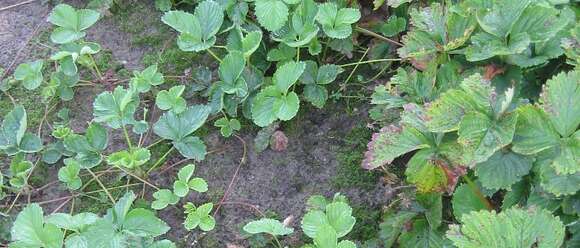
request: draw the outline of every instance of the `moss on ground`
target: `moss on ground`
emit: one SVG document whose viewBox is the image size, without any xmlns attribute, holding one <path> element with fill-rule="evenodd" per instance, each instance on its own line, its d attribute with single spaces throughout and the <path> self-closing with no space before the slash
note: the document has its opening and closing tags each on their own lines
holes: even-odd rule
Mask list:
<svg viewBox="0 0 580 248">
<path fill-rule="evenodd" d="M 380 174 L 376 172 L 362 169 L 360 165 L 363 159 L 367 144 L 371 137 L 371 131 L 367 128 L 363 126 L 360 126 L 353 128 L 351 132 L 347 134 L 343 141 L 344 145 L 339 148 L 337 159 L 339 163 L 336 175 L 332 180 L 333 185 L 338 188 L 353 187 L 358 187 L 366 189 L 369 189 L 375 186 Z"/>
<path fill-rule="evenodd" d="M 348 234 L 347 238 L 350 240 L 364 241 L 373 239 L 378 238 L 379 226 L 380 221 L 381 223 L 381 213 L 380 209 L 372 209 L 366 206 L 353 206 L 353 215 L 356 219 L 356 223 L 352 231 Z"/>
</svg>

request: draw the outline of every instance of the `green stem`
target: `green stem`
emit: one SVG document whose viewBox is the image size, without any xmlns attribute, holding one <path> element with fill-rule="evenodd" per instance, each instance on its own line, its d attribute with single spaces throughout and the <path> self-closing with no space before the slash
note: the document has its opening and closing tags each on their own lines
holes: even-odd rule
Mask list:
<svg viewBox="0 0 580 248">
<path fill-rule="evenodd" d="M 297 47 L 296 62 L 299 62 L 300 60 L 300 47 Z"/>
<path fill-rule="evenodd" d="M 340 67 L 357 66 L 363 64 L 377 63 L 381 62 L 396 61 L 401 61 L 401 59 L 392 59 L 386 58 L 384 59 L 378 59 L 363 61 L 356 62 L 345 64 L 339 65 Z"/>
<path fill-rule="evenodd" d="M 215 58 L 218 62 L 222 63 L 223 61 L 215 54 L 208 48 L 207 50 L 209 54 Z"/>
<path fill-rule="evenodd" d="M 129 136 L 126 128 L 125 125 L 122 125 L 123 132 L 129 148 L 131 151 L 133 147 L 132 148 L 132 143 Z"/>
<path fill-rule="evenodd" d="M 155 164 L 148 170 L 146 174 L 148 174 L 152 171 L 164 161 L 167 157 L 175 148 L 176 147 L 171 147 L 163 156 L 159 158 Z"/>
<path fill-rule="evenodd" d="M 146 147 L 148 149 L 149 149 L 154 146 L 158 144 L 163 142 L 165 140 L 163 139 L 158 139 L 158 140 L 151 144 Z"/>
<path fill-rule="evenodd" d="M 276 243 L 279 248 L 283 248 L 283 247 L 278 239 L 275 235 L 272 235 L 272 236 L 274 239 Z"/>
<path fill-rule="evenodd" d="M 96 63 L 96 62 L 91 54 L 88 54 L 88 55 L 92 61 L 92 64 L 94 69 L 96 73 L 99 78 L 100 81 L 103 77 Z"/>
</svg>

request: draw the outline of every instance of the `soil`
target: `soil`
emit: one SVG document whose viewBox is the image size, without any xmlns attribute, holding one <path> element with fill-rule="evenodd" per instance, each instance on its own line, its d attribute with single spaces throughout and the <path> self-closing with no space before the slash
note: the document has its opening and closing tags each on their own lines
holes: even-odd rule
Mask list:
<svg viewBox="0 0 580 248">
<path fill-rule="evenodd" d="M 361 110 L 351 114 L 345 113 L 342 107 L 337 106 L 318 110 L 310 107 L 307 111 L 302 110 L 298 118 L 282 128 L 290 140 L 286 151 L 278 152 L 268 149 L 260 154 L 255 151 L 253 143 L 256 131 L 246 124 L 239 136 L 245 143 L 234 137 L 224 139 L 214 127 L 203 137 L 211 152 L 203 162 L 198 162 L 195 176 L 204 178 L 208 181 L 210 190 L 203 194 L 192 194 L 175 207 L 161 211 L 158 215 L 172 227 L 166 237 L 183 247 L 235 247 L 249 247 L 249 243 L 241 232 L 241 227 L 249 221 L 259 217 L 249 204 L 282 220 L 289 216 L 295 217 L 291 227 L 300 231 L 300 220 L 304 213 L 306 199 L 315 193 L 331 197 L 338 192 L 345 194 L 353 205 L 377 210 L 389 201 L 388 190 L 377 180 L 372 188 L 348 187 L 337 188 L 331 181 L 337 176 L 339 164 L 337 157 L 345 145 L 344 138 L 353 128 L 365 124 L 367 113 Z M 16 58 L 15 65 L 46 53 L 35 54 L 34 51 L 47 49 L 36 43 L 30 43 L 20 56 L 16 56 L 24 43 L 32 35 L 36 37 L 51 27 L 44 21 L 50 7 L 38 1 L 0 12 L 0 66 L 7 69 Z M 118 18 L 108 16 L 99 21 L 88 33 L 87 39 L 100 43 L 104 49 L 112 51 L 113 60 L 120 63 L 128 70 L 143 68 L 142 59 L 147 53 L 164 49 L 160 47 L 134 45 L 133 41 L 145 33 L 153 34 L 157 32 L 154 24 L 136 33 L 122 31 Z M 217 223 L 216 229 L 208 233 L 188 232 L 182 226 L 183 216 L 181 205 L 188 201 L 199 203 L 210 201 L 217 203 L 228 186 L 240 161 L 246 150 L 245 162 L 241 167 L 230 193 L 216 217 Z M 77 131 L 83 130 L 92 118 L 92 104 L 94 97 L 105 89 L 84 87 L 76 93 L 73 103 L 65 104 L 71 109 L 72 127 Z M 151 175 L 151 181 L 161 187 L 169 188 L 179 168 L 173 168 L 164 172 Z M 40 201 L 69 195 L 60 185 L 46 189 L 32 197 L 33 201 Z M 145 11 L 138 16 L 156 22 L 159 18 L 159 13 L 153 9 L 153 1 L 147 1 Z M 124 141 L 118 131 L 111 130 L 111 150 L 124 148 Z M 56 180 L 56 172 L 61 165 L 45 167 L 45 182 Z M 293 246 L 301 244 L 300 232 L 296 232 L 285 240 Z M 47 214 L 59 207 L 60 202 L 43 206 Z M 20 2 L 20 0 L 5 0 L 0 3 L 0 8 Z M 182 159 L 175 154 L 162 168 Z M 145 198 L 150 200 L 152 191 L 148 190 Z M 74 1 L 73 5 L 82 6 L 83 1 Z M 8 168 L 5 162 L 0 168 L 4 171 Z M 201 62 L 192 61 L 192 67 Z M 68 211 L 68 205 L 59 211 Z M 25 203 L 27 199 L 22 199 L 19 203 Z M 3 237 L 0 230 L 0 242 Z M 40 25 L 39 31 L 34 31 Z M 137 188 L 136 193 L 142 190 Z"/>
</svg>

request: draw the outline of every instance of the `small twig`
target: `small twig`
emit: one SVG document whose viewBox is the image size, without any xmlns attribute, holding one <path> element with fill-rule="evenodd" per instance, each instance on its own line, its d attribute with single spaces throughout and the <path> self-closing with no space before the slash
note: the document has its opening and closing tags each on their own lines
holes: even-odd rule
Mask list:
<svg viewBox="0 0 580 248">
<path fill-rule="evenodd" d="M 358 67 L 361 63 L 364 58 L 365 58 L 367 54 L 370 49 L 370 46 L 361 57 L 358 62 L 354 64 L 355 66 L 348 76 L 344 83 L 341 86 L 339 90 L 339 92 L 340 92 L 346 89 L 346 87 L 351 78 L 354 74 Z"/>
<path fill-rule="evenodd" d="M 87 167 L 87 171 L 92 175 L 95 180 L 100 186 L 104 191 L 113 204 L 117 203 L 116 202 L 115 200 L 107 189 L 101 181 L 102 180 L 98 179 L 97 175 L 96 175 L 88 168 Z"/>
<path fill-rule="evenodd" d="M 213 216 L 215 217 L 219 211 L 221 207 L 221 206 L 226 199 L 230 192 L 232 187 L 236 180 L 242 165 L 245 164 L 246 160 L 247 149 L 245 141 L 239 136 L 237 135 L 233 135 L 242 143 L 243 147 L 243 155 L 241 159 L 227 188 L 223 196 L 218 203 Z"/>
<path fill-rule="evenodd" d="M 362 61 L 351 63 L 339 65 L 341 67 L 356 66 L 363 64 L 376 63 L 382 62 L 395 61 L 401 61 L 401 59 L 391 59 L 387 58 L 385 59 L 378 59 L 372 60 Z M 365 52 L 364 54 L 366 54 Z"/>
<path fill-rule="evenodd" d="M 29 0 L 27 1 L 21 2 L 16 4 L 0 8 L 0 12 L 3 11 L 17 7 L 23 5 L 28 4 L 39 0 Z"/>
<path fill-rule="evenodd" d="M 208 53 L 213 57 L 219 62 L 222 63 L 222 60 L 215 54 L 209 49 L 207 49 Z"/>
<path fill-rule="evenodd" d="M 144 179 L 124 169 L 120 166 L 116 166 L 125 173 L 133 177 L 147 185 L 151 187 L 156 189 L 157 190 L 161 189 L 160 188 L 151 183 Z"/>
<path fill-rule="evenodd" d="M 403 46 L 405 45 L 401 43 L 392 39 L 390 39 L 381 35 L 371 31 L 358 26 L 354 29 L 357 31 L 366 35 L 374 37 L 390 43 L 394 44 L 398 46 Z"/>
</svg>

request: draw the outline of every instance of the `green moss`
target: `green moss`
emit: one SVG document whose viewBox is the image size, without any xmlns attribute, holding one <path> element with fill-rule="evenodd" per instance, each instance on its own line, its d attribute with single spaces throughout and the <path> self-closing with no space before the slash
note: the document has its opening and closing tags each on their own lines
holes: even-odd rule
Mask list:
<svg viewBox="0 0 580 248">
<path fill-rule="evenodd" d="M 344 144 L 338 151 L 337 159 L 339 163 L 336 174 L 332 181 L 333 185 L 339 188 L 350 187 L 359 187 L 369 189 L 375 186 L 380 174 L 373 171 L 368 171 L 361 168 L 361 164 L 367 144 L 371 138 L 371 131 L 367 128 L 363 126 L 359 126 L 354 128 L 343 140 Z"/>
<path fill-rule="evenodd" d="M 347 235 L 347 239 L 351 240 L 364 241 L 376 238 L 378 238 L 379 226 L 381 219 L 381 211 L 376 209 L 371 209 L 367 207 L 363 206 L 354 206 L 353 209 L 353 215 L 356 219 L 356 223 L 351 232 Z"/>
<path fill-rule="evenodd" d="M 32 91 L 24 89 L 20 85 L 10 90 L 9 93 L 14 99 L 16 103 L 23 105 L 27 112 L 27 116 L 28 126 L 29 130 L 37 130 L 38 126 L 40 122 L 44 116 L 45 106 L 42 102 L 43 98 L 41 95 L 41 88 Z M 9 97 L 5 95 L 0 93 L 0 115 L 2 118 L 9 112 L 13 109 L 13 105 Z"/>
<path fill-rule="evenodd" d="M 154 64 L 158 64 L 162 72 L 167 75 L 177 75 L 182 74 L 185 69 L 191 68 L 198 59 L 198 54 L 192 52 L 188 52 L 182 51 L 175 45 L 175 42 L 172 42 L 172 45 L 164 50 L 160 53 L 150 53 L 145 55 L 142 60 L 142 64 L 146 66 Z"/>
</svg>

